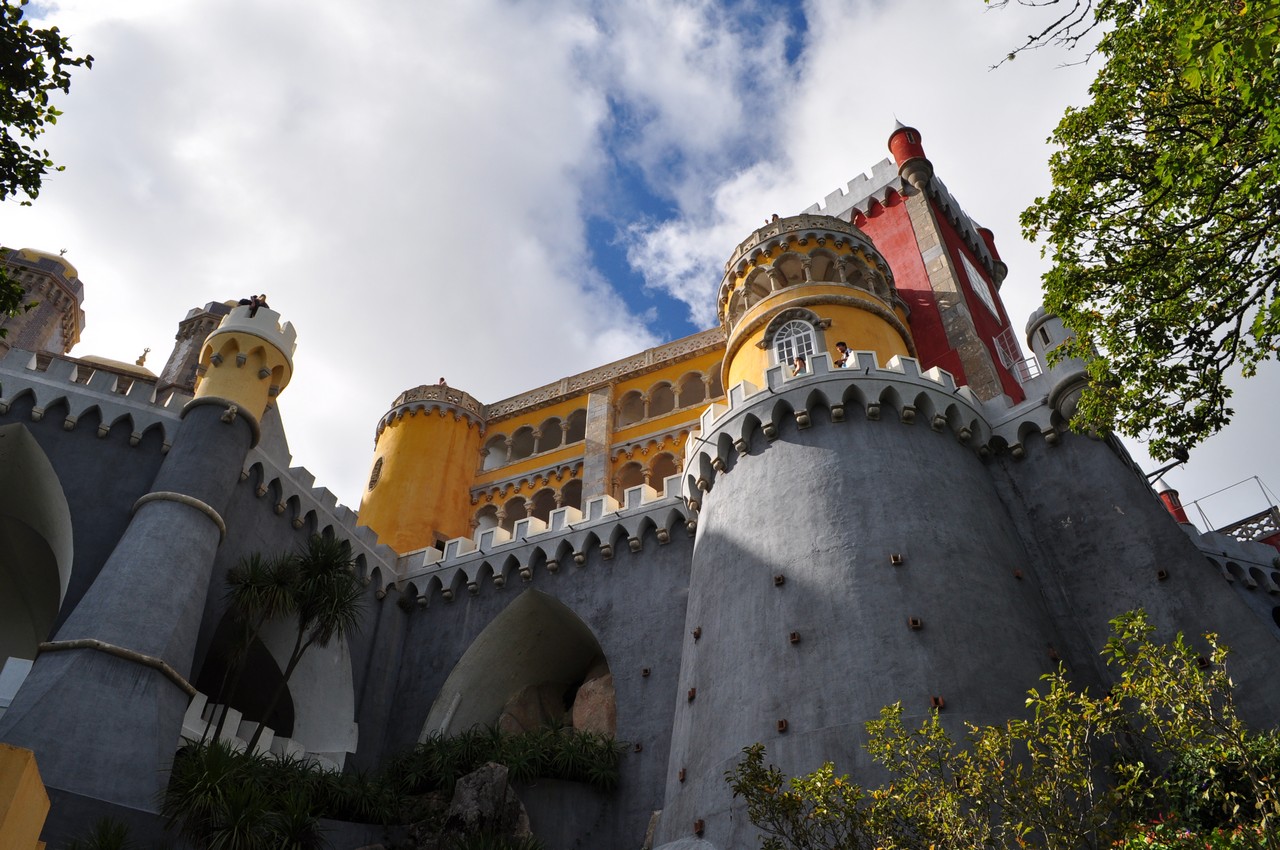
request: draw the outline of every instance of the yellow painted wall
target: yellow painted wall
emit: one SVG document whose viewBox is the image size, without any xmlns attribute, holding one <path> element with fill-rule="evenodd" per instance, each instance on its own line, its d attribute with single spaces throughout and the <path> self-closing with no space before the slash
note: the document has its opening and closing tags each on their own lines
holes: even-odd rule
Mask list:
<svg viewBox="0 0 1280 850">
<path fill-rule="evenodd" d="M 480 427 L 464 417 L 456 420 L 453 411 L 415 411 L 391 422 L 379 435 L 373 461 L 384 460 L 375 488 L 365 491 L 359 515 L 361 523 L 373 529 L 382 541 L 400 553 L 434 545 L 436 531 L 448 538 L 468 536 L 471 511 L 469 496 L 481 443 Z"/>
<path fill-rule="evenodd" d="M 646 393 L 653 387 L 664 382 L 675 385 L 681 377 L 690 372 L 696 372 L 705 374 L 723 358 L 724 354 L 723 350 L 717 349 L 697 357 L 669 364 L 659 369 L 620 381 L 613 386 L 613 397 L 615 404 L 627 393 L 637 389 Z"/>
<path fill-rule="evenodd" d="M 533 410 L 523 411 L 490 420 L 487 427 L 486 440 L 497 434 L 510 436 L 521 427 L 528 426 L 536 428 L 550 418 L 565 420 L 576 410 L 587 410 L 587 394 L 582 394 L 567 398 L 553 404 Z"/>
<path fill-rule="evenodd" d="M 689 372 L 707 374 L 723 359 L 723 351 L 717 350 L 694 358 L 669 364 L 657 370 L 621 381 L 613 386 L 613 401 L 615 405 L 629 392 L 638 390 L 647 394 L 654 386 L 665 382 L 674 385 Z M 579 442 L 537 454 L 488 471 L 477 472 L 474 488 L 515 477 L 550 466 L 583 459 L 585 442 Z M 576 410 L 586 410 L 587 395 L 583 394 L 534 411 L 520 413 L 490 422 L 482 444 L 499 435 L 510 437 L 523 426 L 538 427 L 552 416 L 563 420 Z M 611 441 L 615 444 L 648 434 L 696 422 L 710 400 L 621 428 L 615 426 Z M 480 460 L 477 453 L 477 467 Z"/>
<path fill-rule="evenodd" d="M 40 778 L 34 755 L 31 751 L 0 743 L 0 848 L 7 850 L 35 850 L 44 846 L 38 839 L 50 807 L 49 798 Z"/>
<path fill-rule="evenodd" d="M 832 324 L 824 333 L 826 351 L 835 352 L 835 342 L 845 341 L 853 351 L 866 350 L 875 352 L 882 367 L 893 355 L 910 356 L 909 348 L 897 330 L 882 318 L 871 312 L 843 304 L 810 304 L 805 307 L 822 317 L 831 319 Z M 725 383 L 726 389 L 745 379 L 757 386 L 764 386 L 765 371 L 771 364 L 771 349 L 760 348 L 768 323 L 764 321 L 754 331 L 742 336 L 735 334 L 729 344 L 731 360 L 727 363 Z M 799 297 L 831 295 L 844 297 L 853 296 L 883 308 L 883 303 L 868 293 L 842 285 L 811 285 L 786 288 L 754 305 L 736 326 L 743 329 L 758 317 L 774 314 L 788 307 L 790 302 Z"/>
<path fill-rule="evenodd" d="M 498 436 L 509 438 L 523 427 L 539 428 L 549 419 L 567 420 L 576 410 L 586 410 L 588 396 L 584 393 L 546 406 L 491 420 L 482 436 L 477 426 L 454 421 L 452 413 L 442 420 L 437 413 L 414 413 L 390 423 L 379 436 L 373 462 L 384 460 L 376 487 L 364 493 L 359 520 L 379 534 L 380 540 L 401 553 L 435 544 L 435 532 L 448 537 L 469 536 L 472 516 L 489 501 L 490 493 L 479 493 L 480 504 L 472 506 L 470 496 L 473 490 L 490 490 L 501 482 L 501 494 L 492 501 L 498 505 L 518 496 L 528 498 L 548 486 L 558 491 L 575 478 L 569 475 L 543 480 L 511 481 L 551 467 L 578 466 L 584 461 L 585 441 L 566 444 L 487 471 L 481 470 L 483 446 Z M 724 352 L 717 350 L 621 381 L 613 387 L 614 404 L 627 392 L 637 389 L 646 393 L 662 381 L 673 384 L 690 372 L 707 374 L 718 367 Z M 613 431 L 611 443 L 618 444 L 651 434 L 694 426 L 710 400 Z M 665 448 L 679 455 L 682 445 L 675 449 Z"/>
<path fill-rule="evenodd" d="M 283 390 L 291 378 L 291 368 L 283 353 L 274 346 L 266 343 L 260 337 L 234 332 L 215 332 L 206 342 L 201 357 L 201 365 L 205 367 L 205 373 L 198 383 L 195 393 L 196 397 L 212 396 L 233 401 L 246 412 L 258 419 L 263 415 L 272 399 L 269 392 L 273 384 Z M 220 354 L 223 361 L 218 365 L 213 365 L 212 358 L 215 353 Z M 242 353 L 247 357 L 244 364 L 238 365 L 237 356 Z M 265 368 L 268 372 L 268 377 L 262 377 L 260 371 Z"/>
<path fill-rule="evenodd" d="M 585 441 L 580 440 L 567 446 L 536 454 L 489 471 L 476 474 L 473 486 L 479 487 L 554 465 L 559 465 L 575 461 L 581 461 L 584 455 Z M 487 442 L 494 435 L 487 431 L 483 442 Z M 479 448 L 476 455 L 479 457 Z"/>
<path fill-rule="evenodd" d="M 663 416 L 647 419 L 621 429 L 615 430 L 613 436 L 613 444 L 618 444 L 638 439 L 648 435 L 696 425 L 699 418 L 710 402 L 707 400 L 687 408 L 679 409 Z"/>
</svg>

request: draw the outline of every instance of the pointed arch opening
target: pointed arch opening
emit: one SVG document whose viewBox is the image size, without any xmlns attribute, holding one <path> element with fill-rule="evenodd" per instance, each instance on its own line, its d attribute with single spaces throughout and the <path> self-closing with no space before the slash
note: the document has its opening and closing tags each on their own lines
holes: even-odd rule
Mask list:
<svg viewBox="0 0 1280 850">
<path fill-rule="evenodd" d="M 265 714 L 269 698 L 281 680 L 296 637 L 296 626 L 293 620 L 267 623 L 249 649 L 244 671 L 237 683 L 225 677 L 242 629 L 224 614 L 194 685 L 208 696 L 211 707 L 221 700 L 243 714 L 244 726 L 229 731 L 246 742 L 263 719 L 275 738 L 287 738 L 307 753 L 321 758 L 342 769 L 348 754 L 357 751 L 358 729 L 355 719 L 355 697 L 350 654 L 347 640 L 335 640 L 327 646 L 313 646 L 302 658 L 293 673 L 276 708 L 269 716 Z"/>
<path fill-rule="evenodd" d="M 613 685 L 603 650 L 588 626 L 561 601 L 531 588 L 514 600 L 483 630 L 454 667 L 426 718 L 419 740 L 424 740 L 433 733 L 456 734 L 476 726 L 498 725 L 506 731 L 519 731 L 519 727 L 567 724 L 612 736 L 616 730 L 616 709 L 613 704 Z M 591 707 L 584 704 L 587 693 L 594 694 Z"/>
<path fill-rule="evenodd" d="M 40 446 L 24 425 L 16 423 L 0 427 L 0 668 L 8 666 L 7 659 L 16 659 L 9 675 L 0 678 L 0 711 L 6 706 L 31 665 L 25 663 L 35 658 L 38 644 L 50 637 L 70 580 L 73 563 L 72 525 L 67 501 L 57 475 Z"/>
</svg>

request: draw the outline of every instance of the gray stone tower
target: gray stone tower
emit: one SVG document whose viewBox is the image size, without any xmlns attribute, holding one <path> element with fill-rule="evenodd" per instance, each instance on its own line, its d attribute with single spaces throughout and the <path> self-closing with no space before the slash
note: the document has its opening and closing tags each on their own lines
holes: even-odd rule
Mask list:
<svg viewBox="0 0 1280 850">
<path fill-rule="evenodd" d="M 138 809 L 150 808 L 165 785 L 187 704 L 195 692 L 189 680 L 216 551 L 227 531 L 223 515 L 248 453 L 260 438 L 260 418 L 291 377 L 295 335 L 291 324 L 280 325 L 278 313 L 261 308 L 252 319 L 246 307 L 233 311 L 200 348 L 205 377 L 182 413 L 182 424 L 150 490 L 133 504 L 132 518 L 91 588 L 51 641 L 43 643 L 25 684 L 0 722 L 0 740 L 35 751 L 45 780 L 52 787 Z"/>
</svg>

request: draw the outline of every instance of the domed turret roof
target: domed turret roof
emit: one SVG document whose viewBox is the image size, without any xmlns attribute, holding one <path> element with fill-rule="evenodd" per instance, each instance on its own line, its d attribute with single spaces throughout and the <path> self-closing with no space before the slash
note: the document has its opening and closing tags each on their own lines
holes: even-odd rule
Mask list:
<svg viewBox="0 0 1280 850">
<path fill-rule="evenodd" d="M 144 366 L 94 355 L 77 358 L 80 362 L 107 369 L 111 371 L 125 373 L 139 378 L 154 379 L 158 376 Z"/>
</svg>

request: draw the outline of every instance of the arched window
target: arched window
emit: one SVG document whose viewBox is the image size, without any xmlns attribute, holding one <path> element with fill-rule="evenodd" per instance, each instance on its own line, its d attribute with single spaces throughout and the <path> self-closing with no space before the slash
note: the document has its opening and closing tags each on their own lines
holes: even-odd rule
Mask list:
<svg viewBox="0 0 1280 850">
<path fill-rule="evenodd" d="M 512 436 L 511 451 L 511 459 L 516 460 L 528 457 L 534 453 L 535 445 L 534 431 L 530 425 L 519 428 Z"/>
<path fill-rule="evenodd" d="M 644 474 L 645 470 L 641 463 L 633 461 L 626 464 L 619 470 L 618 479 L 618 491 L 617 496 L 620 500 L 627 489 L 646 483 Z"/>
<path fill-rule="evenodd" d="M 497 506 L 491 504 L 483 507 L 476 513 L 475 520 L 475 526 L 477 532 L 496 527 L 499 523 L 497 517 Z"/>
<path fill-rule="evenodd" d="M 508 453 L 505 435 L 496 435 L 487 441 L 482 452 L 482 469 L 487 471 L 499 468 L 508 462 Z"/>
<path fill-rule="evenodd" d="M 665 479 L 680 472 L 673 454 L 664 452 L 657 455 L 651 463 L 651 470 L 650 483 L 657 489 L 662 487 Z"/>
<path fill-rule="evenodd" d="M 554 491 L 550 489 L 544 489 L 536 493 L 530 503 L 529 514 L 545 522 L 549 521 L 550 514 L 556 507 L 556 500 Z"/>
<path fill-rule="evenodd" d="M 718 362 L 712 366 L 710 371 L 711 379 L 708 392 L 710 398 L 714 399 L 724 395 L 724 390 L 722 384 L 721 372 L 723 366 L 723 362 Z"/>
<path fill-rule="evenodd" d="M 676 408 L 676 398 L 675 393 L 671 385 L 667 383 L 662 383 L 652 388 L 650 395 L 648 414 L 651 418 L 669 413 Z"/>
<path fill-rule="evenodd" d="M 585 438 L 586 411 L 582 409 L 573 411 L 568 418 L 568 427 L 565 438 L 565 443 L 570 444 L 581 441 Z"/>
<path fill-rule="evenodd" d="M 501 522 L 501 527 L 509 532 L 512 531 L 515 522 L 528 516 L 527 504 L 525 498 L 521 497 L 516 497 L 506 502 L 503 509 L 505 515 Z"/>
<path fill-rule="evenodd" d="M 535 451 L 539 453 L 561 447 L 564 436 L 564 429 L 559 418 L 553 417 L 544 421 L 539 427 L 539 435 Z"/>
<path fill-rule="evenodd" d="M 645 418 L 645 404 L 643 396 L 637 389 L 624 395 L 618 406 L 617 417 L 617 427 L 624 427 L 639 422 Z"/>
<path fill-rule="evenodd" d="M 790 320 L 781 327 L 774 336 L 773 347 L 778 363 L 789 363 L 798 355 L 806 357 L 806 361 L 811 360 L 815 349 L 815 336 L 813 327 L 810 323 L 800 320 Z"/>
<path fill-rule="evenodd" d="M 581 479 L 573 479 L 565 484 L 561 491 L 562 495 L 561 501 L 563 506 L 567 506 L 582 509 L 582 483 Z"/>
</svg>

